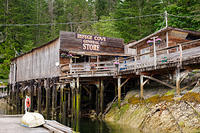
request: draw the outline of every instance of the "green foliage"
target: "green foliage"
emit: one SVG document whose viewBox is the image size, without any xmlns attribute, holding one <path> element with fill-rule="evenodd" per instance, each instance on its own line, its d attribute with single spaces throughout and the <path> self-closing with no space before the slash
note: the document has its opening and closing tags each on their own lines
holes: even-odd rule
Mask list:
<svg viewBox="0 0 200 133">
<path fill-rule="evenodd" d="M 138 40 L 165 26 L 163 13 L 166 9 L 169 14 L 183 16 L 200 15 L 200 4 L 199 0 L 147 0 L 82 0 L 33 0 L 29 1 L 19 0 L 0 0 L 0 24 L 48 24 L 50 25 L 24 26 L 0 26 L 0 78 L 8 78 L 10 60 L 14 57 L 26 52 L 47 42 L 59 36 L 59 31 L 62 30 L 91 34 L 95 34 L 103 36 L 122 38 L 127 42 L 134 40 Z M 176 17 L 170 15 L 168 19 L 169 25 L 175 27 L 191 30 L 200 30 L 200 16 L 192 17 Z M 94 21 L 101 20 L 96 23 L 69 23 L 71 22 Z M 151 16 L 152 14 L 163 14 L 160 16 Z M 111 19 L 118 19 L 113 21 L 105 21 Z M 69 24 L 53 24 L 55 23 L 67 23 Z M 127 17 L 133 17 L 128 19 L 121 19 Z M 145 17 L 136 17 L 138 16 L 143 16 Z"/>
<path fill-rule="evenodd" d="M 107 20 L 111 20 L 112 18 L 108 16 L 102 16 L 99 22 L 95 23 L 91 26 L 92 27 L 85 30 L 81 32 L 83 33 L 90 34 L 91 34 L 103 36 L 110 37 L 121 38 L 119 31 L 116 30 L 115 26 L 114 21 L 104 21 Z"/>
</svg>

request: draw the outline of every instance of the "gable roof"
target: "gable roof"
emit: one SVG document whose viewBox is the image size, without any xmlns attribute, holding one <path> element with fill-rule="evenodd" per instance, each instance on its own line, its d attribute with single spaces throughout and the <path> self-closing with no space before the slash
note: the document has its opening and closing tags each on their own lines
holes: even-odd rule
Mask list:
<svg viewBox="0 0 200 133">
<path fill-rule="evenodd" d="M 136 45 L 142 42 L 145 41 L 150 38 L 157 35 L 162 33 L 165 32 L 172 30 L 183 32 L 189 33 L 195 35 L 199 35 L 200 37 L 200 32 L 196 31 L 193 31 L 176 28 L 170 27 L 166 27 L 164 28 L 163 28 L 157 31 L 152 34 L 149 35 L 145 37 L 140 40 L 133 42 L 129 43 L 128 46 L 130 48 L 134 48 L 132 47 L 138 46 Z"/>
</svg>

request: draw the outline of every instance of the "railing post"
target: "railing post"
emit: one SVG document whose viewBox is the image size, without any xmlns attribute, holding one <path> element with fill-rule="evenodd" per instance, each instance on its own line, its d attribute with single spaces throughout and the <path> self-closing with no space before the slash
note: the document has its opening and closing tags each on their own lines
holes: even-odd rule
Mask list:
<svg viewBox="0 0 200 133">
<path fill-rule="evenodd" d="M 70 61 L 69 67 L 70 71 L 70 74 L 72 74 L 72 58 L 71 56 Z"/>
<path fill-rule="evenodd" d="M 180 56 L 180 68 L 182 65 L 182 46 L 183 45 L 179 44 Z"/>
<path fill-rule="evenodd" d="M 157 59 L 156 54 L 156 45 L 155 38 L 157 37 L 153 37 L 153 41 L 154 51 L 154 66 L 156 70 L 157 61 L 155 60 Z"/>
</svg>

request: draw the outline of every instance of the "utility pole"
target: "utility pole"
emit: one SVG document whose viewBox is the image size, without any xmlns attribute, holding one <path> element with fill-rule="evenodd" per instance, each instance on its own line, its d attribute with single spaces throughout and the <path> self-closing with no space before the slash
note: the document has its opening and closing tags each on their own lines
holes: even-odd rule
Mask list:
<svg viewBox="0 0 200 133">
<path fill-rule="evenodd" d="M 166 27 L 168 27 L 168 14 L 166 10 L 165 12 L 165 19 Z"/>
</svg>

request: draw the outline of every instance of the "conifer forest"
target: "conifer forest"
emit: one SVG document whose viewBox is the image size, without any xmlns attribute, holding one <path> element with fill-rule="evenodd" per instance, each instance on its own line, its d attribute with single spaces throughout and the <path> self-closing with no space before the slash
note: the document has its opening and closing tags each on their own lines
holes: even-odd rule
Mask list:
<svg viewBox="0 0 200 133">
<path fill-rule="evenodd" d="M 24 53 L 49 41 L 59 36 L 59 31 L 67 31 L 111 37 L 122 38 L 126 44 L 127 43 L 134 40 L 138 40 L 166 26 L 165 19 L 166 16 L 165 11 L 167 12 L 168 26 L 189 30 L 200 31 L 200 0 L 0 0 L 0 74 L 0 79 L 8 79 L 9 68 L 10 60 L 14 57 Z"/>
</svg>

